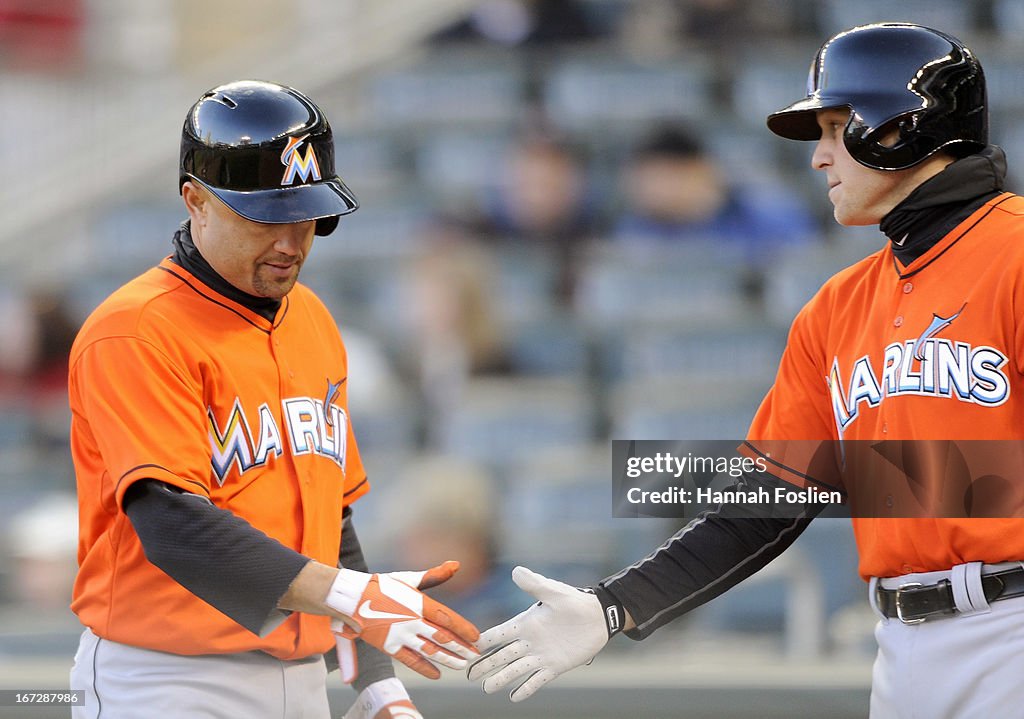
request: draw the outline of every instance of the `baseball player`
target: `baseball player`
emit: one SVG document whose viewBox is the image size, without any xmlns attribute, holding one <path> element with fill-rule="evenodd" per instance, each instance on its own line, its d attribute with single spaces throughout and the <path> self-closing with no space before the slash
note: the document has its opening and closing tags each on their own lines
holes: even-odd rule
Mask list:
<svg viewBox="0 0 1024 719">
<path fill-rule="evenodd" d="M 182 132 L 179 187 L 189 218 L 173 237 L 174 254 L 114 292 L 85 322 L 70 355 L 71 440 L 80 504 L 79 570 L 71 606 L 85 627 L 72 671 L 70 687 L 86 690 L 86 705 L 75 709 L 75 717 L 257 717 L 327 719 L 325 653 L 341 665 L 343 677 L 360 691 L 348 719 L 421 717 L 392 669 L 391 656 L 431 679 L 439 677 L 439 667 L 464 668 L 479 634 L 470 622 L 421 593 L 458 569 L 453 561 L 423 572 L 369 573 L 352 524 L 352 503 L 369 489 L 348 413 L 346 352 L 334 320 L 318 298 L 296 280 L 317 235 L 328 235 L 359 203 L 335 172 L 333 134 L 322 111 L 296 89 L 266 82 L 240 81 L 205 92 L 189 111 Z"/>
<path fill-rule="evenodd" d="M 807 96 L 768 117 L 768 128 L 782 137 L 816 142 L 811 164 L 824 175 L 837 222 L 843 225 L 877 225 L 890 241 L 879 251 L 832 277 L 795 318 L 774 384 L 755 415 L 746 443 L 754 450 L 776 440 L 864 440 L 1021 439 L 1024 420 L 1024 198 L 1004 191 L 1005 154 L 987 141 L 987 103 L 983 69 L 969 47 L 945 33 L 912 24 L 886 23 L 857 27 L 833 36 L 821 47 L 811 67 Z M 879 619 L 871 701 L 872 718 L 1018 716 L 1024 703 L 1024 521 L 1019 519 L 895 518 L 854 518 L 860 569 Z M 618 631 L 640 640 L 670 620 L 724 592 L 783 552 L 810 522 L 816 511 L 810 508 L 792 518 L 756 517 L 735 504 L 698 517 L 647 557 L 583 591 L 517 567 L 512 574 L 516 583 L 540 602 L 480 637 L 481 658 L 470 665 L 469 676 L 490 693 L 509 686 L 513 702 L 525 699 L 560 674 L 589 661 Z"/>
</svg>

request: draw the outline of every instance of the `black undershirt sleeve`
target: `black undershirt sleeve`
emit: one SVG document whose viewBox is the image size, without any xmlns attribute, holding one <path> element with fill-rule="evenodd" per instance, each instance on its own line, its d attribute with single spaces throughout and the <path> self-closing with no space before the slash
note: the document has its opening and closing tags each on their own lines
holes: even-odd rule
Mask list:
<svg viewBox="0 0 1024 719">
<path fill-rule="evenodd" d="M 357 692 L 361 692 L 372 683 L 395 676 L 394 666 L 390 657 L 360 639 L 356 639 L 355 644 L 358 667 L 358 674 L 352 685 Z M 360 543 L 352 522 L 352 510 L 347 506 L 343 512 L 342 537 L 339 560 L 339 566 L 357 571 L 370 572 L 362 551 Z M 332 671 L 338 667 L 336 651 L 329 651 L 325 655 L 328 671 Z"/>
<path fill-rule="evenodd" d="M 253 633 L 263 636 L 276 628 L 288 614 L 277 609 L 277 604 L 297 575 L 311 559 L 286 547 L 227 510 L 216 507 L 205 497 L 185 492 L 155 480 L 139 480 L 127 490 L 123 503 L 124 509 L 138 535 L 147 559 L 188 590 Z"/>
<path fill-rule="evenodd" d="M 282 545 L 230 512 L 216 507 L 204 497 L 179 490 L 156 480 L 140 480 L 127 490 L 123 506 L 138 535 L 147 559 L 188 590 L 255 634 L 266 634 L 278 625 L 288 614 L 277 609 L 278 602 L 309 558 Z M 396 676 L 391 658 L 361 640 L 355 640 L 359 673 L 353 685 L 360 692 L 374 682 Z M 351 510 L 346 508 L 343 519 L 339 566 L 369 573 L 351 518 Z M 330 651 L 324 655 L 330 670 L 337 668 L 336 652 Z"/>
<path fill-rule="evenodd" d="M 625 633 L 632 639 L 643 639 L 668 622 L 721 594 L 764 567 L 792 544 L 825 505 L 807 505 L 788 516 L 764 516 L 763 507 L 731 503 L 701 514 L 644 559 L 605 579 L 601 583 L 627 610 L 637 626 Z M 739 480 L 738 486 L 748 491 L 757 486 L 780 484 L 782 480 L 757 478 L 748 475 Z"/>
</svg>

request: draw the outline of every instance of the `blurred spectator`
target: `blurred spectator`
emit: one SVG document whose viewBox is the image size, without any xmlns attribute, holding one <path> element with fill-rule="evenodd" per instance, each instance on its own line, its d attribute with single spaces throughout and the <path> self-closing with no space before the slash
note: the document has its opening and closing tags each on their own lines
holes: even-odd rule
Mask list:
<svg viewBox="0 0 1024 719">
<path fill-rule="evenodd" d="M 551 289 L 551 299 L 563 304 L 570 303 L 574 291 L 578 262 L 582 251 L 591 238 L 594 228 L 594 202 L 588 185 L 585 161 L 580 151 L 570 143 L 545 134 L 528 132 L 519 138 L 508 151 L 502 176 L 483 204 L 480 230 L 496 247 L 508 250 L 523 249 L 541 252 L 555 269 L 554 285 Z"/>
<path fill-rule="evenodd" d="M 10 522 L 7 532 L 13 568 L 11 587 L 15 599 L 36 612 L 67 612 L 71 599 L 71 590 L 77 568 L 78 512 L 76 497 L 69 493 L 54 493 L 45 495 Z"/>
<path fill-rule="evenodd" d="M 31 305 L 38 329 L 35 364 L 31 379 L 34 390 L 39 395 L 48 395 L 59 394 L 62 398 L 66 391 L 69 352 L 78 330 L 78 323 L 72 319 L 65 300 L 61 295 L 47 291 L 40 291 L 31 296 Z"/>
<path fill-rule="evenodd" d="M 587 40 L 601 35 L 598 27 L 589 17 L 585 5 L 577 0 L 485 0 L 472 11 L 468 18 L 434 37 L 440 41 L 482 40 L 508 46 L 526 46 Z"/>
<path fill-rule="evenodd" d="M 691 0 L 685 4 L 683 25 L 685 34 L 693 38 L 707 43 L 733 42 L 742 37 L 750 37 L 754 24 L 751 14 L 751 0 Z"/>
<path fill-rule="evenodd" d="M 389 356 L 384 350 L 380 341 L 372 334 L 353 326 L 342 325 L 338 329 L 343 335 L 348 363 L 348 373 L 359 381 L 353 381 L 348 388 L 348 401 L 350 410 L 355 417 L 365 412 L 371 412 L 379 406 L 383 397 L 389 402 L 394 400 L 387 395 L 396 391 L 400 384 L 400 380 Z"/>
<path fill-rule="evenodd" d="M 75 487 L 68 443 L 70 416 L 67 395 L 67 357 L 79 325 L 71 319 L 64 300 L 54 292 L 39 290 L 27 294 L 10 290 L 0 293 L 0 490 L 9 487 L 34 498 L 47 491 L 70 492 Z M 66 609 L 70 596 L 70 579 L 74 574 L 77 512 L 74 496 L 56 494 L 6 526 L 9 551 L 0 540 L 0 553 L 13 560 L 15 593 L 27 603 L 45 608 L 59 605 Z M 69 502 L 73 512 L 63 511 Z"/>
<path fill-rule="evenodd" d="M 662 58 L 674 55 L 678 50 L 683 39 L 683 29 L 685 21 L 685 13 L 682 3 L 678 0 L 649 0 L 638 3 L 622 3 L 619 7 L 621 14 L 616 24 L 618 41 L 624 54 L 629 57 L 641 60 Z"/>
<path fill-rule="evenodd" d="M 707 152 L 694 133 L 681 124 L 657 126 L 636 146 L 621 170 L 621 187 L 627 206 L 615 223 L 612 239 L 623 246 L 640 248 L 665 247 L 688 241 L 709 241 L 738 244 L 741 248 L 751 269 L 755 271 L 764 266 L 781 246 L 805 243 L 814 238 L 816 227 L 813 215 L 794 197 L 769 187 L 737 184 L 730 181 L 718 160 Z"/>
<path fill-rule="evenodd" d="M 69 312 L 64 299 L 58 294 L 45 290 L 38 290 L 26 295 L 10 293 L 0 297 L 0 404 L 8 411 L 30 412 L 41 441 L 62 442 L 67 435 L 67 358 L 78 327 Z"/>
<path fill-rule="evenodd" d="M 736 45 L 755 39 L 761 40 L 783 36 L 791 38 L 797 34 L 817 31 L 815 6 L 821 4 L 811 0 L 687 0 L 683 5 L 683 34 L 694 42 L 703 44 L 710 51 L 735 58 Z"/>
<path fill-rule="evenodd" d="M 510 568 L 499 563 L 496 528 L 499 522 L 496 513 L 499 501 L 492 476 L 476 463 L 444 454 L 416 460 L 404 476 L 398 477 L 391 490 L 399 500 L 389 503 L 399 513 L 394 525 L 402 529 L 395 539 L 395 554 L 404 565 L 429 567 L 449 558 L 460 561 L 460 570 L 452 579 L 428 593 L 480 626 L 492 626 L 522 608 L 509 581 Z"/>
<path fill-rule="evenodd" d="M 616 23 L 619 40 L 632 56 L 655 56 L 677 51 L 681 45 L 706 51 L 714 55 L 735 60 L 737 48 L 753 39 L 782 36 L 791 37 L 797 33 L 816 31 L 815 0 L 683 0 L 645 0 L 645 2 L 623 2 L 618 5 L 621 14 Z M 729 69 L 723 62 L 716 69 Z"/>
<path fill-rule="evenodd" d="M 501 325 L 494 306 L 492 291 L 497 271 L 490 256 L 463 224 L 450 218 L 440 217 L 427 226 L 420 240 L 421 250 L 411 261 L 406 284 L 411 332 L 413 367 L 408 368 L 414 376 L 423 398 L 428 443 L 434 439 L 433 432 L 441 426 L 451 407 L 459 401 L 463 385 L 470 376 L 506 372 L 508 368 Z"/>
<path fill-rule="evenodd" d="M 22 391 L 25 378 L 32 373 L 36 359 L 39 329 L 27 297 L 19 293 L 7 291 L 0 294 L 0 402 L 5 404 Z"/>
<path fill-rule="evenodd" d="M 753 11 L 751 0 L 692 0 L 686 3 L 682 24 L 682 43 L 702 48 L 713 65 L 710 82 L 713 95 L 720 104 L 730 101 L 738 65 L 736 58 L 736 49 L 753 37 L 764 36 L 764 30 L 758 27 L 760 19 L 771 18 L 781 14 L 776 6 L 773 12 Z"/>
<path fill-rule="evenodd" d="M 72 71 L 79 67 L 84 47 L 84 31 L 86 19 L 86 3 L 82 0 L 0 0 L 0 58 L 6 67 L 25 70 Z"/>
</svg>

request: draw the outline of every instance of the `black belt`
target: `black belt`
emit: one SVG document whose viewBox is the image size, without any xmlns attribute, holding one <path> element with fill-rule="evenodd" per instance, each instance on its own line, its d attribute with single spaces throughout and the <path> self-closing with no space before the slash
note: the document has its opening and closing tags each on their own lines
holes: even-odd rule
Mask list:
<svg viewBox="0 0 1024 719">
<path fill-rule="evenodd" d="M 931 619 L 958 614 L 953 594 L 951 582 L 945 578 L 934 584 L 907 583 L 896 589 L 885 589 L 878 583 L 876 588 L 877 606 L 884 616 L 898 619 L 907 625 Z M 986 600 L 992 602 L 1024 595 L 1024 568 L 1014 568 L 981 576 L 981 584 Z"/>
</svg>

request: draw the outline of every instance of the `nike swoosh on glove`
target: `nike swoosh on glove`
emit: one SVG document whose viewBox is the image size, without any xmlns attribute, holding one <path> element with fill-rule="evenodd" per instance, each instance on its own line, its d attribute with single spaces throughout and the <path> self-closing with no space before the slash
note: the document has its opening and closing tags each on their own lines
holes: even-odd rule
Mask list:
<svg viewBox="0 0 1024 719">
<path fill-rule="evenodd" d="M 420 590 L 436 587 L 451 578 L 458 570 L 460 566 L 459 561 L 449 560 L 437 566 L 425 571 L 400 571 L 388 573 L 388 576 L 403 582 Z M 354 632 L 350 631 L 346 633 L 343 626 L 334 626 L 336 646 L 336 652 L 342 681 L 347 684 L 352 684 L 358 676 L 358 666 L 357 655 L 354 642 Z"/>
<path fill-rule="evenodd" d="M 355 702 L 342 719 L 423 719 L 422 715 L 413 704 L 401 681 L 396 678 L 390 678 L 372 683 L 359 694 Z"/>
<path fill-rule="evenodd" d="M 483 655 L 469 666 L 468 677 L 470 681 L 482 680 L 483 691 L 490 694 L 510 685 L 514 687 L 510 694 L 511 701 L 518 702 L 527 699 L 543 686 L 563 673 L 581 665 L 589 663 L 608 641 L 609 631 L 600 600 L 591 592 L 550 579 L 518 565 L 512 572 L 513 582 L 539 601 L 518 615 L 483 633 L 477 645 Z"/>
<path fill-rule="evenodd" d="M 424 572 L 398 572 L 390 574 L 370 574 L 342 568 L 334 581 L 325 601 L 333 609 L 346 616 L 348 621 L 332 620 L 332 630 L 344 638 L 358 637 L 390 655 L 415 671 L 431 679 L 440 678 L 440 672 L 434 663 L 459 670 L 479 654 L 472 644 L 479 638 L 479 632 L 473 624 L 452 610 L 424 594 L 400 577 L 416 582 L 421 586 L 434 586 L 452 575 L 458 563 L 446 563 Z"/>
</svg>

